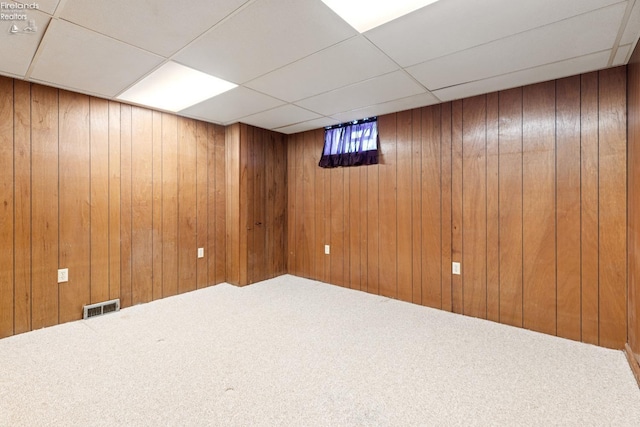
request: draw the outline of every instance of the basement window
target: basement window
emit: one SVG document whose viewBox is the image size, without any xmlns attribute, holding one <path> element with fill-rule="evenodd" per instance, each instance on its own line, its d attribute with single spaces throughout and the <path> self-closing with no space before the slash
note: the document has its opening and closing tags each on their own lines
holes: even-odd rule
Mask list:
<svg viewBox="0 0 640 427">
<path fill-rule="evenodd" d="M 365 165 L 378 164 L 378 140 L 377 117 L 373 117 L 346 123 L 325 128 L 325 135 L 323 152 L 319 163 L 319 167 L 328 168 L 343 167 Z"/>
</svg>

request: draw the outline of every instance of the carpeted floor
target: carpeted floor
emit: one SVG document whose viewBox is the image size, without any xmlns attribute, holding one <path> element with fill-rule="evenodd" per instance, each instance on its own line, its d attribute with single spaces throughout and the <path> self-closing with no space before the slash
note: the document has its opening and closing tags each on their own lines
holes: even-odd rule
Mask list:
<svg viewBox="0 0 640 427">
<path fill-rule="evenodd" d="M 622 352 L 610 350 L 479 320 L 290 276 L 284 276 L 241 289 L 225 284 L 130 308 L 98 318 L 70 323 L 0 340 L 0 426 L 210 426 L 290 425 L 295 426 L 431 425 L 640 426 L 640 392 Z"/>
</svg>

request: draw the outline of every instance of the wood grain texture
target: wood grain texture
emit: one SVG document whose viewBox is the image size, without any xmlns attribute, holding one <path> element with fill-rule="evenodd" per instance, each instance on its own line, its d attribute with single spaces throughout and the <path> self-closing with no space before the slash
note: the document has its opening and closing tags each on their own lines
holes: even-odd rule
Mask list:
<svg viewBox="0 0 640 427">
<path fill-rule="evenodd" d="M 251 239 L 253 243 L 249 248 L 249 255 L 256 259 L 253 266 L 249 265 L 249 269 L 248 273 L 252 279 L 248 283 L 254 283 L 267 277 L 267 246 L 266 235 L 267 221 L 266 208 L 267 200 L 265 176 L 266 176 L 266 170 L 265 151 L 272 148 L 268 137 L 263 129 L 254 129 L 254 140 L 252 145 L 248 147 L 249 153 L 253 154 L 254 161 L 250 173 L 253 177 L 253 225 L 253 238 Z"/>
<path fill-rule="evenodd" d="M 367 292 L 374 294 L 380 294 L 380 237 L 379 233 L 380 225 L 380 197 L 379 193 L 380 183 L 380 165 L 367 166 L 367 179 L 366 183 L 367 189 L 367 231 L 368 235 L 367 244 Z"/>
<path fill-rule="evenodd" d="M 640 49 L 635 49 L 629 63 L 627 70 L 627 118 L 628 122 L 627 165 L 627 198 L 628 202 L 627 217 L 627 230 L 628 252 L 627 258 L 628 284 L 627 298 L 628 302 L 628 339 L 627 354 L 632 357 L 629 362 L 639 368 L 637 355 L 640 354 L 640 209 L 640 168 L 640 152 L 638 148 L 640 141 Z M 640 375 L 636 376 L 640 383 Z"/>
<path fill-rule="evenodd" d="M 397 152 L 396 163 L 407 167 L 397 167 L 397 215 L 396 219 L 397 229 L 397 298 L 403 301 L 411 302 L 413 297 L 412 258 L 412 185 L 411 164 L 412 150 L 411 141 L 413 124 L 411 111 L 407 110 L 397 114 L 396 130 L 397 134 L 396 148 Z"/>
<path fill-rule="evenodd" d="M 197 164 L 196 157 L 197 153 L 196 122 L 190 119 L 178 118 L 178 252 L 178 293 L 190 292 L 196 289 L 196 269 L 197 257 L 196 234 L 196 170 Z"/>
<path fill-rule="evenodd" d="M 344 168 L 339 168 L 330 171 L 330 212 L 331 228 L 330 251 L 330 282 L 340 286 L 345 286 L 344 269 L 344 202 L 343 194 L 344 190 Z M 299 184 L 296 188 L 296 194 L 302 194 L 303 190 Z M 300 229 L 296 226 L 296 235 Z"/>
<path fill-rule="evenodd" d="M 208 226 L 209 222 L 208 217 L 207 203 L 208 195 L 208 158 L 207 154 L 209 142 L 208 137 L 209 137 L 207 124 L 202 122 L 197 122 L 196 125 L 196 228 L 196 247 L 204 249 L 204 258 L 197 258 L 196 263 L 196 287 L 199 289 L 208 286 L 209 282 L 208 275 L 208 258 L 213 255 L 208 251 L 208 239 L 209 233 Z"/>
<path fill-rule="evenodd" d="M 499 248 L 500 244 L 499 225 L 499 93 L 492 93 L 487 95 L 486 106 L 486 217 L 487 221 L 486 228 L 486 281 L 487 319 L 498 322 L 500 318 L 500 255 Z"/>
<path fill-rule="evenodd" d="M 348 168 L 349 180 L 349 186 L 344 190 L 349 192 L 349 209 L 348 216 L 350 221 L 348 226 L 349 230 L 348 236 L 349 240 L 349 264 L 348 268 L 349 274 L 349 284 L 350 288 L 360 290 L 362 283 L 361 258 L 361 252 L 360 248 L 362 240 L 362 234 L 366 233 L 362 226 L 361 217 L 361 172 L 362 168 L 352 167 Z"/>
<path fill-rule="evenodd" d="M 422 130 L 423 121 L 422 114 L 422 109 L 412 109 L 412 125 L 410 139 L 408 143 L 411 145 L 411 179 L 412 195 L 411 199 L 412 245 L 412 257 L 411 261 L 412 275 L 412 302 L 416 304 L 422 304 L 423 289 L 422 260 L 422 245 L 423 241 L 422 230 L 423 189 L 422 180 L 423 151 Z M 438 172 L 440 172 L 440 156 L 438 155 L 436 159 Z M 440 122 L 439 117 L 437 121 L 438 139 L 439 140 Z M 436 260 L 440 262 L 440 252 L 436 256 Z M 438 197 L 438 206 L 441 200 Z M 419 193 L 418 197 L 412 196 Z"/>
<path fill-rule="evenodd" d="M 215 216 L 214 239 L 209 239 L 215 241 L 215 283 L 223 283 L 226 279 L 226 196 L 225 177 L 226 173 L 225 158 L 225 131 L 223 127 L 214 125 L 215 132 L 214 153 L 215 184 L 214 189 L 215 192 L 214 203 Z"/>
<path fill-rule="evenodd" d="M 90 302 L 94 303 L 109 300 L 109 185 L 109 106 L 107 101 L 93 97 L 89 99 L 90 105 L 90 229 Z"/>
<path fill-rule="evenodd" d="M 599 165 L 599 264 L 599 341 L 602 346 L 619 349 L 625 345 L 627 338 L 627 308 L 626 304 L 627 268 L 626 256 L 627 252 L 626 241 L 626 121 L 626 71 L 624 67 L 617 67 L 599 72 Z"/>
<path fill-rule="evenodd" d="M 304 230 L 304 186 L 303 182 L 304 178 L 304 153 L 305 149 L 304 142 L 304 133 L 299 136 L 299 143 L 295 145 L 296 150 L 294 154 L 295 160 L 294 178 L 296 181 L 294 197 L 296 207 L 294 229 L 295 236 L 294 245 L 296 255 L 295 258 L 295 271 L 300 275 L 304 276 L 304 268 L 303 270 L 305 256 L 304 251 L 304 241 L 305 237 Z"/>
<path fill-rule="evenodd" d="M 285 194 L 276 194 L 286 188 L 287 173 L 284 139 L 276 133 L 243 124 L 228 126 L 226 133 L 226 179 L 227 203 L 226 207 L 227 229 L 227 282 L 240 286 L 259 281 L 284 273 L 285 269 L 285 253 L 287 245 L 296 245 L 296 241 L 286 241 L 284 232 L 287 206 Z M 279 230 L 280 236 L 270 241 L 266 239 L 270 229 Z M 273 201 L 270 200 L 269 193 L 273 193 Z"/>
<path fill-rule="evenodd" d="M 296 248 L 296 217 L 298 210 L 295 197 L 297 184 L 295 177 L 297 160 L 296 151 L 299 144 L 298 140 L 300 133 L 287 138 L 287 228 L 286 252 L 287 258 L 287 271 L 291 274 L 297 274 L 295 257 L 297 253 Z"/>
<path fill-rule="evenodd" d="M 208 282 L 211 286 L 225 281 L 225 240 L 224 219 L 225 214 L 224 185 L 224 128 L 220 126 L 209 124 L 207 128 L 208 135 L 207 160 L 208 192 L 207 196 L 208 238 L 206 250 L 207 256 Z"/>
<path fill-rule="evenodd" d="M 258 268 L 258 256 L 255 237 L 259 220 L 256 216 L 256 211 L 255 206 L 260 204 L 258 200 L 259 194 L 256 194 L 256 173 L 258 169 L 259 162 L 254 138 L 255 128 L 248 126 L 241 126 L 241 171 L 241 190 L 242 188 L 241 198 L 244 203 L 245 209 L 241 211 L 241 230 L 246 230 L 246 240 L 241 243 L 241 278 L 245 272 L 246 280 L 241 280 L 241 285 L 254 283 L 255 280 L 254 275 Z"/>
<path fill-rule="evenodd" d="M 266 134 L 273 142 L 270 149 L 267 149 L 265 158 L 266 166 L 267 199 L 266 210 L 266 238 L 267 248 L 266 259 L 267 273 L 265 278 L 272 278 L 286 273 L 286 264 L 285 260 L 286 250 L 286 216 L 287 212 L 286 203 L 287 202 L 285 189 L 287 184 L 286 168 L 287 158 L 285 136 L 274 133 Z"/>
<path fill-rule="evenodd" d="M 342 284 L 335 263 L 349 262 L 340 272 L 353 278 L 358 272 L 367 271 L 366 291 L 407 299 L 410 280 L 412 301 L 523 327 L 597 344 L 602 338 L 603 314 L 615 319 L 615 333 L 624 334 L 623 308 L 620 304 L 620 276 L 613 276 L 613 268 L 603 273 L 604 233 L 618 263 L 616 273 L 625 272 L 625 242 L 620 232 L 626 201 L 622 183 L 624 172 L 624 72 L 616 70 L 594 73 L 379 117 L 383 164 L 359 169 L 366 171 L 366 181 L 349 169 L 329 171 L 329 194 L 319 195 L 315 182 L 315 206 L 328 197 L 330 209 L 322 216 L 313 214 L 315 230 L 322 229 L 319 218 L 332 225 L 327 234 L 332 243 L 330 283 Z M 362 226 L 352 227 L 360 212 L 352 206 L 357 200 L 366 207 L 366 258 L 351 235 L 346 246 L 336 247 L 350 234 L 361 234 Z M 288 174 L 290 185 L 296 186 L 295 193 L 305 194 L 307 185 L 291 173 L 303 174 L 296 165 Z M 290 154 L 300 150 L 300 134 L 287 137 Z M 451 275 L 451 261 L 462 261 L 463 275 Z M 406 245 L 406 223 L 411 221 L 411 245 Z M 419 293 L 414 285 L 416 275 L 422 280 Z M 610 198 L 602 202 L 603 185 Z M 610 214 L 607 225 L 601 216 Z M 360 257 L 359 269 L 353 259 Z M 606 292 L 602 289 L 605 281 L 609 284 Z M 319 132 L 316 145 L 322 145 Z M 290 210 L 288 216 L 301 214 Z M 620 348 L 620 343 L 607 345 Z"/>
<path fill-rule="evenodd" d="M 464 199 L 463 194 L 463 167 L 463 100 L 452 102 L 451 123 L 452 168 L 451 191 L 451 234 L 452 238 L 451 243 L 451 261 L 465 264 L 463 257 L 463 247 L 464 243 L 463 232 L 463 203 Z M 452 311 L 456 313 L 463 313 L 463 284 L 464 278 L 459 275 L 452 275 Z"/>
<path fill-rule="evenodd" d="M 452 304 L 453 300 L 452 289 L 452 196 L 452 103 L 445 103 L 440 106 L 441 116 L 441 182 L 442 189 L 441 200 L 441 224 L 442 228 L 441 233 L 442 242 L 441 265 L 442 299 L 441 306 L 443 310 L 452 311 Z"/>
<path fill-rule="evenodd" d="M 422 299 L 422 304 L 435 308 L 441 308 L 443 295 L 442 264 L 442 241 L 443 237 L 442 222 L 442 172 L 441 167 L 442 149 L 440 120 L 441 122 L 441 111 L 439 106 L 424 108 L 422 116 L 422 136 L 421 140 L 422 150 L 422 177 L 421 182 L 422 186 L 415 198 L 421 202 L 420 233 L 414 236 L 421 236 L 421 245 L 422 253 L 421 257 L 422 277 L 421 289 Z M 446 270 L 450 271 L 450 260 Z"/>
<path fill-rule="evenodd" d="M 31 252 L 32 262 L 32 330 L 57 324 L 59 320 L 58 313 L 59 304 L 57 279 L 58 259 L 58 194 L 58 90 L 33 84 L 31 96 L 32 138 L 32 244 Z"/>
<path fill-rule="evenodd" d="M 343 286 L 349 288 L 351 287 L 350 278 L 351 273 L 349 268 L 350 264 L 351 252 L 349 248 L 350 244 L 350 236 L 351 232 L 350 227 L 351 219 L 349 214 L 350 198 L 350 194 L 349 190 L 351 186 L 349 170 L 347 167 L 342 175 L 342 183 L 343 189 L 341 193 L 343 198 L 342 203 L 343 208 L 342 229 L 342 241 L 343 255 L 342 259 L 343 271 Z"/>
<path fill-rule="evenodd" d="M 522 240 L 523 227 L 522 172 L 523 168 L 522 121 L 522 88 L 500 92 L 499 99 L 499 223 L 500 245 L 499 252 L 500 260 L 499 264 L 500 290 L 500 322 L 506 324 L 514 326 L 522 326 L 523 271 Z"/>
<path fill-rule="evenodd" d="M 59 100 L 59 252 L 59 268 L 69 268 L 69 282 L 59 284 L 59 323 L 82 319 L 82 307 L 90 302 L 90 153 L 90 116 L 89 97 L 65 91 L 60 91 Z"/>
<path fill-rule="evenodd" d="M 580 286 L 581 271 L 580 262 L 581 205 L 580 188 L 580 77 L 575 76 L 556 81 L 556 144 L 557 156 L 556 167 L 557 187 L 556 191 L 557 251 L 557 303 L 558 307 L 557 330 L 558 336 L 576 340 L 581 339 Z"/>
<path fill-rule="evenodd" d="M 120 115 L 120 150 L 121 182 L 120 205 L 121 219 L 120 223 L 121 257 L 121 266 L 120 299 L 121 307 L 127 307 L 132 305 L 132 230 L 133 232 L 132 182 L 132 106 L 122 105 Z"/>
<path fill-rule="evenodd" d="M 31 209 L 32 190 L 31 185 L 31 164 L 32 160 L 31 133 L 31 84 L 23 81 L 14 80 L 14 169 L 15 173 L 14 186 L 15 263 L 14 290 L 14 334 L 31 331 L 31 296 L 32 274 L 31 242 L 32 238 L 31 229 L 32 218 Z"/>
<path fill-rule="evenodd" d="M 163 298 L 163 243 L 162 239 L 163 233 L 162 227 L 163 223 L 163 199 L 162 158 L 163 154 L 162 149 L 163 144 L 162 137 L 162 113 L 154 111 L 152 114 L 152 300 Z"/>
<path fill-rule="evenodd" d="M 369 168 L 359 168 L 359 192 L 360 202 L 358 215 L 360 231 L 360 248 L 360 290 L 366 290 L 368 287 L 367 269 L 368 263 L 367 255 L 368 251 L 368 226 L 367 203 L 367 175 Z"/>
<path fill-rule="evenodd" d="M 327 219 L 329 211 L 327 207 L 330 199 L 329 173 L 328 169 L 317 167 L 324 147 L 324 130 L 321 129 L 311 132 L 312 149 L 316 154 L 317 161 L 312 169 L 315 171 L 315 197 L 314 202 L 315 220 L 315 234 L 316 238 L 314 250 L 316 257 L 316 275 L 314 279 L 326 282 L 329 278 L 330 256 L 325 254 L 324 250 L 324 246 L 329 243 L 329 220 Z M 288 181 L 287 186 L 295 185 L 295 183 Z"/>
<path fill-rule="evenodd" d="M 0 245 L 1 249 L 0 254 L 0 338 L 14 335 L 14 197 L 14 111 L 13 80 L 2 77 L 0 81 L 0 91 L 4 96 L 0 97 Z"/>
<path fill-rule="evenodd" d="M 380 250 L 379 257 L 379 291 L 380 295 L 397 299 L 397 268 L 397 175 L 397 114 L 390 114 L 379 118 L 378 125 L 380 140 L 381 161 L 379 165 L 379 246 Z"/>
<path fill-rule="evenodd" d="M 81 318 L 84 304 L 120 298 L 122 307 L 177 293 L 178 273 L 178 129 L 176 116 L 7 78 L 0 78 L 0 211 L 0 241 L 4 245 L 0 257 L 0 329 L 2 337 Z M 199 131 L 193 170 L 196 175 L 195 158 L 204 152 L 204 162 L 199 157 L 197 185 L 200 191 L 188 208 L 195 211 L 217 197 L 215 215 L 210 225 L 206 208 L 202 222 L 205 242 L 220 240 L 219 250 L 221 254 L 213 264 L 212 275 L 217 283 L 225 281 L 225 128 L 218 126 L 214 162 L 219 187 L 209 189 L 208 163 L 209 125 L 192 121 Z M 58 285 L 56 278 L 57 268 L 69 268 L 69 281 Z M 278 187 L 284 189 L 286 176 L 282 168 L 286 161 L 284 156 L 279 163 L 281 169 Z M 285 196 L 279 203 L 283 218 Z"/>
<path fill-rule="evenodd" d="M 207 218 L 208 236 L 205 249 L 206 262 L 207 266 L 207 281 L 209 285 L 213 285 L 217 284 L 217 274 L 216 270 L 218 259 L 218 248 L 224 241 L 224 234 L 221 236 L 216 236 L 216 224 L 219 200 L 216 183 L 217 174 L 216 161 L 216 144 L 219 136 L 224 137 L 224 133 L 218 133 L 218 126 L 209 123 L 206 128 L 208 143 L 206 148 L 207 176 L 206 213 Z"/>
<path fill-rule="evenodd" d="M 150 302 L 153 298 L 153 161 L 153 118 L 152 111 L 136 107 L 132 107 L 132 161 L 131 182 L 132 204 L 132 305 Z"/>
<path fill-rule="evenodd" d="M 162 136 L 163 140 L 162 147 L 162 208 L 163 212 L 162 223 L 162 234 L 163 238 L 162 249 L 163 268 L 162 275 L 163 280 L 162 287 L 164 297 L 178 294 L 178 253 L 179 249 L 178 232 L 178 146 L 177 117 L 163 113 L 162 120 Z"/>
<path fill-rule="evenodd" d="M 617 348 L 626 337 L 626 212 L 625 167 L 629 159 L 629 193 L 633 193 L 633 146 L 626 155 L 626 78 L 622 68 L 573 78 L 541 85 L 555 85 L 553 96 L 540 89 L 523 100 L 521 88 L 486 96 L 485 121 L 472 119 L 483 115 L 469 99 L 381 117 L 381 140 L 394 142 L 382 145 L 383 165 L 333 171 L 313 170 L 322 145 L 322 129 L 288 137 L 240 124 L 226 128 L 190 121 L 192 147 L 181 145 L 176 116 L 122 105 L 10 79 L 0 89 L 2 103 L 11 94 L 11 119 L 1 124 L 13 126 L 9 143 L 2 143 L 2 161 L 13 168 L 10 174 L 3 168 L 0 194 L 7 194 L 3 186 L 9 182 L 12 243 L 6 249 L 13 254 L 11 315 L 5 314 L 14 334 L 75 318 L 82 304 L 105 295 L 104 251 L 107 246 L 108 298 L 120 297 L 124 308 L 140 296 L 137 265 L 150 270 L 152 298 L 178 293 L 178 257 L 187 242 L 178 237 L 178 222 L 188 210 L 194 212 L 192 249 L 182 253 L 193 265 L 194 287 L 203 283 L 195 250 L 200 241 L 203 214 L 207 223 L 206 255 L 207 278 L 220 282 L 232 276 L 234 251 L 227 250 L 227 232 L 236 239 L 228 246 L 245 249 L 245 262 L 249 254 L 247 229 L 242 239 L 239 226 L 248 207 L 246 179 L 253 175 L 253 216 L 265 218 L 265 238 L 253 234 L 254 250 L 267 241 L 256 269 L 241 274 L 268 277 L 284 268 L 302 260 L 300 274 L 321 277 L 330 282 L 335 266 L 341 266 L 340 284 L 379 293 L 381 284 L 391 296 L 423 301 L 426 289 L 441 289 L 441 307 L 448 310 L 480 305 L 469 292 L 469 275 L 451 277 L 451 261 L 464 252 L 465 260 L 478 258 L 478 251 L 470 249 L 466 226 L 476 221 L 469 210 L 469 167 L 479 160 L 469 150 L 476 134 L 486 133 L 486 196 L 486 238 L 486 316 L 491 319 L 499 308 L 499 322 L 522 326 L 523 312 L 529 328 L 555 321 L 531 316 L 531 307 L 554 300 L 556 290 L 533 286 L 535 293 L 522 292 L 523 258 L 528 264 L 527 286 L 540 278 L 530 264 L 543 261 L 557 268 L 557 301 L 547 317 L 557 317 L 557 334 L 575 338 L 578 326 L 581 340 Z M 550 217 L 556 222 L 557 250 L 523 257 L 523 243 L 530 253 L 540 235 L 521 221 L 524 214 L 547 207 L 551 191 Z M 549 173 L 526 168 L 530 156 L 550 155 L 531 148 L 533 144 L 549 144 L 554 158 Z M 178 193 L 178 163 L 192 149 L 185 172 L 193 174 L 192 203 Z M 83 284 L 57 285 L 54 274 L 64 261 L 78 264 L 69 271 L 73 281 L 79 268 L 87 274 Z M 635 241 L 629 236 L 629 303 L 633 306 Z M 297 258 L 299 225 L 307 229 L 309 258 Z M 134 234 L 151 235 L 151 256 L 135 246 Z M 249 168 L 250 148 L 241 137 L 251 134 L 254 144 L 263 143 L 263 154 L 253 153 L 254 162 Z M 425 194 L 433 200 L 435 225 L 425 220 Z M 405 216 L 410 224 L 411 245 L 399 240 Z M 425 266 L 433 261 L 440 276 L 425 282 Z M 539 191 L 539 180 L 546 184 L 541 203 L 533 203 L 532 190 Z M 576 237 L 576 207 L 573 201 L 579 193 L 580 236 Z M 575 248 L 579 241 L 581 274 L 577 280 Z M 632 237 L 634 208 L 629 195 L 629 233 Z M 432 234 L 442 243 L 438 253 L 425 236 Z M 147 151 L 150 171 L 136 168 Z M 629 341 L 633 340 L 633 307 L 629 307 Z M 202 214 L 202 185 L 206 185 L 207 211 Z M 237 157 L 229 154 L 227 142 L 237 144 Z M 323 255 L 323 244 L 332 244 L 332 255 Z M 576 324 L 576 297 L 580 303 L 580 322 Z M 162 288 L 158 292 L 159 251 Z M 150 189 L 147 196 L 140 191 L 141 182 Z M 434 188 L 424 179 L 433 172 Z M 410 270 L 410 285 L 401 277 Z M 431 147 L 425 144 L 430 139 L 440 141 Z M 342 247 L 341 256 L 336 256 L 335 245 Z M 295 181 L 296 173 L 308 180 Z M 71 226 L 75 214 L 79 227 Z M 523 225 L 529 228 L 523 241 Z M 497 289 L 491 278 L 499 277 Z M 427 116 L 434 126 L 425 126 Z M 207 146 L 201 145 L 206 132 Z"/>
<path fill-rule="evenodd" d="M 121 138 L 120 133 L 121 113 L 120 104 L 115 102 L 108 102 L 109 126 L 109 228 L 109 299 L 115 299 L 120 297 L 121 279 L 121 186 Z"/>
<path fill-rule="evenodd" d="M 556 243 L 555 190 L 555 82 L 549 82 L 536 85 L 528 86 L 523 89 L 523 277 L 523 315 L 524 327 L 549 334 L 556 334 Z"/>
<path fill-rule="evenodd" d="M 598 132 L 598 73 L 590 73 L 581 76 L 581 219 L 581 250 L 582 254 L 581 263 L 582 276 L 581 281 L 582 341 L 593 344 L 599 344 L 599 305 L 598 296 L 599 276 L 599 207 L 598 196 L 599 166 L 598 153 L 599 149 Z"/>
<path fill-rule="evenodd" d="M 302 195 L 302 203 L 301 242 L 302 267 L 303 271 L 308 272 L 308 277 L 312 277 L 316 276 L 315 250 L 315 226 L 314 222 L 315 214 L 315 172 L 319 159 L 315 159 L 317 155 L 313 145 L 312 134 L 304 133 L 302 136 L 303 140 L 302 144 L 303 148 L 302 169 L 302 185 L 305 190 Z"/>
<path fill-rule="evenodd" d="M 462 249 L 463 307 L 462 312 L 473 317 L 486 318 L 487 296 L 487 261 L 486 257 L 487 243 L 487 213 L 486 162 L 486 96 L 479 96 L 463 100 L 462 170 L 462 226 L 463 244 Z"/>
</svg>

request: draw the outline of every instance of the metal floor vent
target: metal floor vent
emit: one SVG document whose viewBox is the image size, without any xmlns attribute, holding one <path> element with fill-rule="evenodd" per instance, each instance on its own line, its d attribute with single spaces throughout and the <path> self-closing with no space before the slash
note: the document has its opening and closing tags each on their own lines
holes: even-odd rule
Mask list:
<svg viewBox="0 0 640 427">
<path fill-rule="evenodd" d="M 102 315 L 120 310 L 120 303 L 119 299 L 116 299 L 108 301 L 89 305 L 84 306 L 83 311 L 84 309 L 83 319 L 87 319 L 93 317 Z"/>
</svg>

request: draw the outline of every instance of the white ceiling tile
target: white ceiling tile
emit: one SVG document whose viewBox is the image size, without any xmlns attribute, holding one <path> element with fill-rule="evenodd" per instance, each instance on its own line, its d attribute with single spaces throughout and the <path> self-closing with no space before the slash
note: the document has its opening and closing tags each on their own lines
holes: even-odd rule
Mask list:
<svg viewBox="0 0 640 427">
<path fill-rule="evenodd" d="M 60 17 L 93 30 L 157 54 L 167 57 L 175 52 L 220 21 L 248 0 L 216 0 L 214 4 L 208 0 L 191 0 L 187 2 L 178 2 L 171 0 L 137 1 L 122 0 L 67 0 Z"/>
<path fill-rule="evenodd" d="M 620 42 L 621 45 L 627 44 L 631 44 L 635 43 L 638 38 L 640 29 L 640 1 L 636 0 L 621 39 Z"/>
<path fill-rule="evenodd" d="M 291 104 L 287 104 L 273 109 L 242 118 L 238 121 L 251 125 L 268 129 L 273 129 L 282 127 L 319 118 L 319 115 Z"/>
<path fill-rule="evenodd" d="M 627 44 L 629 45 L 619 46 L 612 64 L 612 66 L 617 66 L 621 65 L 626 64 L 627 58 L 630 52 L 632 44 Z"/>
<path fill-rule="evenodd" d="M 625 3 L 620 3 L 593 12 L 509 37 L 490 43 L 410 67 L 406 70 L 429 89 L 433 90 L 483 79 L 565 59 L 589 54 L 611 48 L 617 36 L 618 28 L 625 11 Z"/>
<path fill-rule="evenodd" d="M 331 11 L 319 0 L 258 0 L 237 14 L 213 29 L 187 48 L 176 55 L 175 59 L 183 64 L 235 83 L 241 84 L 330 46 L 355 35 L 356 31 Z"/>
<path fill-rule="evenodd" d="M 237 121 L 239 118 L 247 116 L 282 105 L 284 102 L 244 87 L 238 87 L 236 88 L 181 111 L 180 113 L 192 117 L 196 117 L 208 121 L 213 121 L 217 123 L 231 123 Z"/>
<path fill-rule="evenodd" d="M 412 65 L 528 30 L 615 3 L 620 0 L 486 0 L 480 1 L 458 0 L 442 0 L 365 33 L 366 37 L 403 67 Z"/>
<path fill-rule="evenodd" d="M 434 91 L 434 95 L 444 102 L 473 96 L 530 84 L 537 83 L 579 74 L 605 68 L 609 59 L 610 50 L 541 66 L 494 77 Z"/>
<path fill-rule="evenodd" d="M 272 72 L 246 84 L 247 86 L 287 101 L 292 102 L 390 72 L 399 69 L 397 65 L 362 36 L 358 36 L 333 46 Z"/>
<path fill-rule="evenodd" d="M 28 21 L 8 21 L 0 20 L 0 30 L 2 35 L 3 41 L 0 45 L 0 73 L 9 74 L 23 78 L 27 72 L 33 58 L 51 20 L 50 16 L 43 12 L 36 10 L 18 13 L 27 15 Z M 35 20 L 36 28 L 36 32 L 25 31 L 25 28 L 29 26 L 29 20 Z M 14 34 L 9 33 L 11 26 L 15 24 L 19 32 Z"/>
<path fill-rule="evenodd" d="M 339 89 L 299 101 L 295 104 L 327 116 L 342 112 L 382 103 L 426 92 L 424 88 L 417 83 L 403 71 L 394 72 Z"/>
<path fill-rule="evenodd" d="M 430 93 L 425 93 L 400 99 L 385 103 L 375 105 L 364 108 L 341 113 L 331 116 L 341 123 L 361 119 L 368 117 L 377 116 L 411 109 L 440 103 L 440 100 Z"/>
<path fill-rule="evenodd" d="M 115 40 L 65 21 L 53 20 L 48 29 L 31 75 L 32 79 L 51 84 L 107 97 L 113 97 L 159 64 L 162 58 Z"/>
<path fill-rule="evenodd" d="M 296 124 L 275 129 L 276 131 L 287 134 L 291 134 L 296 133 L 323 128 L 327 126 L 335 125 L 340 123 L 338 121 L 331 118 L 325 117 L 321 118 Z"/>
<path fill-rule="evenodd" d="M 60 0 L 40 0 L 35 2 L 30 0 L 19 0 L 15 3 L 30 4 L 36 4 L 39 10 L 50 15 L 53 15 L 58 5 Z"/>
</svg>

